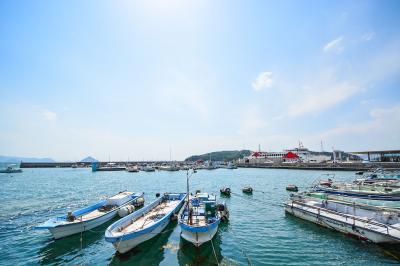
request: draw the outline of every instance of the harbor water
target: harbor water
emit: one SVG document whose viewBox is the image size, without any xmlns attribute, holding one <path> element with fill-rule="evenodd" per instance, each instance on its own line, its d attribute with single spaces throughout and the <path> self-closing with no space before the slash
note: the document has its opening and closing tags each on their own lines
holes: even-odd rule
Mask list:
<svg viewBox="0 0 400 266">
<path fill-rule="evenodd" d="M 180 229 L 176 221 L 171 223 L 162 234 L 140 245 L 127 254 L 117 255 L 112 245 L 104 240 L 104 231 L 112 221 L 82 234 L 58 240 L 53 240 L 49 232 L 34 230 L 35 226 L 48 219 L 95 202 L 104 197 L 125 190 L 136 192 L 145 192 L 146 204 L 155 199 L 155 194 L 159 192 L 186 192 L 186 171 L 168 172 L 164 171 L 129 173 L 124 171 L 116 172 L 93 172 L 88 168 L 55 168 L 53 169 L 24 169 L 23 173 L 13 174 L 0 174 L 0 197 L 2 201 L 0 205 L 0 265 L 54 265 L 58 264 L 77 265 L 217 265 L 217 260 L 220 265 L 390 265 L 400 263 L 400 247 L 395 245 L 377 245 L 356 240 L 337 232 L 285 214 L 282 203 L 289 197 L 284 188 L 290 184 L 296 184 L 302 190 L 308 187 L 322 174 L 331 172 L 296 170 L 256 169 L 234 169 L 201 170 L 192 176 L 190 183 L 191 191 L 200 190 L 218 195 L 219 199 L 226 202 L 230 211 L 230 222 L 221 225 L 212 245 L 208 243 L 197 249 L 180 238 Z M 219 188 L 223 186 L 231 187 L 232 193 L 231 198 L 220 198 Z M 349 181 L 354 178 L 354 172 L 335 172 L 341 179 Z M 251 186 L 254 190 L 253 195 L 246 195 L 241 192 L 243 186 Z"/>
</svg>

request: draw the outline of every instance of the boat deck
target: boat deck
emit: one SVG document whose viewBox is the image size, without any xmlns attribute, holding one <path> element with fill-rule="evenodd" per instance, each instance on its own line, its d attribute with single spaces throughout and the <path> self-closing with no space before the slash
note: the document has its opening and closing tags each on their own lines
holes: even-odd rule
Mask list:
<svg viewBox="0 0 400 266">
<path fill-rule="evenodd" d="M 158 205 L 150 211 L 137 219 L 127 226 L 118 232 L 114 232 L 114 234 L 125 234 L 131 232 L 132 232 L 146 228 L 151 226 L 157 221 L 166 215 L 174 209 L 178 205 L 180 201 L 176 200 L 172 201 L 168 201 L 162 203 Z"/>
<path fill-rule="evenodd" d="M 314 214 L 327 217 L 332 219 L 338 221 L 348 224 L 353 224 L 358 227 L 364 228 L 390 236 L 396 238 L 400 241 L 400 223 L 396 224 L 388 225 L 377 222 L 367 217 L 355 216 L 347 214 L 338 213 L 334 211 L 327 209 L 322 208 L 312 205 L 304 204 L 306 203 L 293 202 L 293 207 L 295 207 Z"/>
</svg>

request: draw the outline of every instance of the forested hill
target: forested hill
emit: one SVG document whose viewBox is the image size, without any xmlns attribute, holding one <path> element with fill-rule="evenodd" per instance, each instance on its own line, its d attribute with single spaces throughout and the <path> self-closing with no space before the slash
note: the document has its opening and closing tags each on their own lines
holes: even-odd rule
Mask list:
<svg viewBox="0 0 400 266">
<path fill-rule="evenodd" d="M 229 161 L 245 157 L 246 156 L 250 155 L 251 151 L 249 150 L 243 150 L 237 151 L 239 150 L 236 150 L 232 151 L 220 151 L 208 153 L 200 155 L 193 155 L 185 159 L 185 161 L 194 161 L 201 160 L 205 161 L 210 159 L 210 154 L 211 156 L 211 160 L 214 161 Z"/>
</svg>

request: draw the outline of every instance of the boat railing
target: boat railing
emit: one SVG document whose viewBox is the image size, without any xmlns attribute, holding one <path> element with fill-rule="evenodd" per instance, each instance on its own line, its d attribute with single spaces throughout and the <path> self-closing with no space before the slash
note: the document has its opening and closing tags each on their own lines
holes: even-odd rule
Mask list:
<svg viewBox="0 0 400 266">
<path fill-rule="evenodd" d="M 365 222 L 363 223 L 378 226 L 386 229 L 386 235 L 390 235 L 389 229 L 393 229 L 399 231 L 400 233 L 400 228 L 398 228 L 388 225 L 382 223 L 376 222 L 370 219 L 364 219 L 353 215 L 349 215 L 338 212 L 323 208 L 311 205 L 306 204 L 300 201 L 295 200 L 291 202 L 291 207 L 293 208 L 294 207 L 293 203 L 317 210 L 320 217 L 321 209 L 325 212 L 326 212 L 343 217 L 348 221 L 348 219 L 352 220 L 353 221 L 353 225 L 355 225 L 355 221 Z"/>
</svg>

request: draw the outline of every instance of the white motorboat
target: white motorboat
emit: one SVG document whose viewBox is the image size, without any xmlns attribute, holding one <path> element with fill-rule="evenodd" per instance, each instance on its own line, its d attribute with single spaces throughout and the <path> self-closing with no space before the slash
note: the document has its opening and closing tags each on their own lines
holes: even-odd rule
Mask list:
<svg viewBox="0 0 400 266">
<path fill-rule="evenodd" d="M 376 243 L 400 243 L 400 211 L 395 209 L 372 206 L 338 201 L 326 200 L 321 200 L 314 198 L 293 196 L 290 200 L 284 204 L 286 212 L 302 219 L 310 221 L 328 228 L 333 229 L 362 240 L 367 240 Z"/>
<path fill-rule="evenodd" d="M 164 195 L 153 202 L 149 205 L 119 220 L 108 227 L 105 233 L 105 240 L 113 244 L 114 248 L 120 253 L 125 253 L 141 243 L 150 239 L 161 233 L 163 229 L 167 226 L 170 221 L 172 215 L 180 211 L 187 194 L 185 193 L 165 193 Z"/>
<path fill-rule="evenodd" d="M 96 227 L 110 220 L 117 215 L 118 210 L 123 207 L 135 203 L 138 199 L 143 200 L 143 193 L 135 193 L 124 191 L 90 206 L 71 212 L 66 215 L 50 219 L 44 223 L 36 227 L 36 229 L 48 229 L 55 239 L 61 238 L 86 231 Z"/>
<path fill-rule="evenodd" d="M 179 219 L 179 224 L 181 228 L 181 237 L 190 242 L 197 247 L 201 246 L 202 244 L 211 240 L 215 235 L 221 220 L 228 219 L 229 213 L 225 204 L 217 204 L 215 195 L 210 195 L 207 193 L 198 193 L 193 197 L 191 197 L 190 202 L 186 205 L 184 210 Z"/>
<path fill-rule="evenodd" d="M 127 166 L 126 169 L 128 172 L 139 172 L 139 168 L 135 165 L 133 166 Z"/>
</svg>

